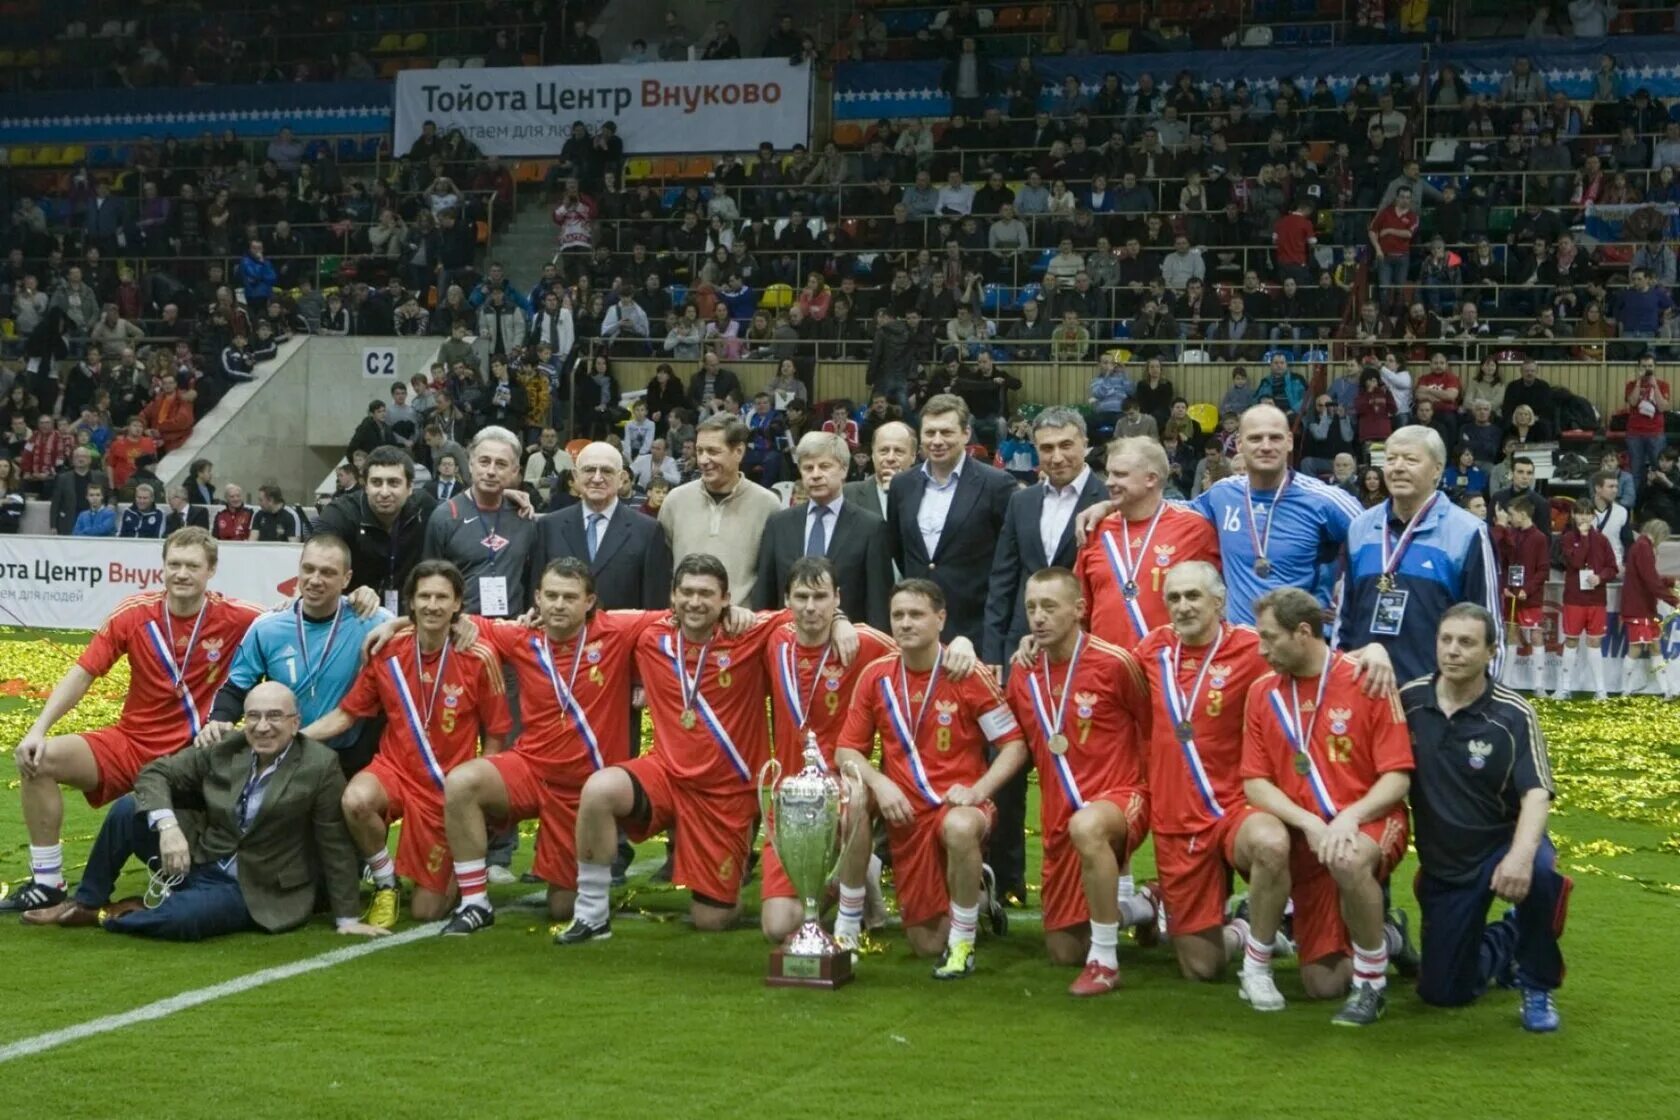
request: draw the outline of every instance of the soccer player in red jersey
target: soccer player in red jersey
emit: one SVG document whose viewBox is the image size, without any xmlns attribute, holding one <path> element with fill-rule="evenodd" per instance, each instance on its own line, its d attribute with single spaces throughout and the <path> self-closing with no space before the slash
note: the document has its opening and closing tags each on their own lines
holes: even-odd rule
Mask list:
<svg viewBox="0 0 1680 1120">
<path fill-rule="evenodd" d="M 958 682 L 942 671 L 940 636 L 946 621 L 944 592 L 930 580 L 910 579 L 899 582 L 890 601 L 893 635 L 901 650 L 864 667 L 835 752 L 840 766 L 858 765 L 875 805 L 888 826 L 896 888 L 906 934 L 914 951 L 923 957 L 943 952 L 933 978 L 945 980 L 965 978 L 974 969 L 974 943 L 983 879 L 982 847 L 996 811 L 990 796 L 1028 760 L 1019 725 L 989 670 L 981 666 Z M 868 761 L 878 732 L 882 741 L 882 767 L 878 770 Z M 998 748 L 995 759 L 987 765 L 987 743 Z"/>
<path fill-rule="evenodd" d="M 428 560 L 416 564 L 403 591 L 415 628 L 392 639 L 368 663 L 337 707 L 300 733 L 323 740 L 345 732 L 356 719 L 382 714 L 388 717 L 374 761 L 348 783 L 342 802 L 347 827 L 374 875 L 375 893 L 367 923 L 390 930 L 396 924 L 400 899 L 396 879 L 399 874 L 415 882 L 409 913 L 418 921 L 442 919 L 450 910 L 453 874 L 444 823 L 445 775 L 474 757 L 481 742 L 487 756 L 501 751 L 512 726 L 500 661 L 486 643 L 457 646 L 451 632 L 465 598 L 466 586 L 458 569 L 448 561 Z M 403 821 L 395 864 L 386 848 L 390 823 Z"/>
<path fill-rule="evenodd" d="M 1550 573 L 1550 546 L 1546 535 L 1535 524 L 1536 517 L 1549 515 L 1549 507 L 1526 492 L 1511 500 L 1505 511 L 1508 522 L 1496 535 L 1503 603 L 1511 629 L 1517 632 L 1516 657 L 1509 662 L 1507 685 L 1513 688 L 1530 688 L 1537 694 L 1543 692 L 1547 656 L 1543 634 L 1545 585 Z"/>
<path fill-rule="evenodd" d="M 576 817 L 582 787 L 592 773 L 630 759 L 629 703 L 635 642 L 644 629 L 667 612 L 596 611 L 595 583 L 587 562 L 568 556 L 549 562 L 539 578 L 536 601 L 540 630 L 513 621 L 472 617 L 480 637 L 519 678 L 523 727 L 511 749 L 468 761 L 450 771 L 445 780 L 445 824 L 461 900 L 443 935 L 468 935 L 494 923 L 487 892 L 487 819 L 507 824 L 534 818 L 540 822 L 533 862 L 534 873 L 549 884 L 548 911 L 556 921 L 571 921 L 577 888 Z"/>
<path fill-rule="evenodd" d="M 1414 757 L 1399 696 L 1370 697 L 1363 692 L 1352 660 L 1331 650 L 1323 638 L 1324 610 L 1311 593 L 1288 587 L 1263 595 L 1255 607 L 1262 654 L 1275 671 L 1252 684 L 1247 697 L 1242 767 L 1246 797 L 1254 807 L 1276 817 L 1291 829 L 1290 859 L 1283 875 L 1261 865 L 1250 878 L 1250 920 L 1253 936 L 1244 964 L 1243 981 L 1270 973 L 1270 955 L 1265 950 L 1282 919 L 1287 898 L 1295 903 L 1294 928 L 1303 985 L 1310 999 L 1348 998 L 1331 1021 L 1348 1027 L 1372 1024 L 1383 1015 L 1389 950 L 1384 923 L 1383 881 L 1406 853 L 1408 827 L 1405 805 Z M 1349 991 L 1349 947 L 1353 985 Z"/>
<path fill-rule="evenodd" d="M 1034 667 L 1012 673 L 1006 693 L 1039 773 L 1043 867 L 1042 900 L 1047 949 L 1053 964 L 1085 966 L 1068 990 L 1075 996 L 1094 996 L 1113 990 L 1119 983 L 1117 947 L 1121 920 L 1154 920 L 1147 890 L 1118 903 L 1119 868 L 1147 835 L 1149 812 L 1142 757 L 1150 720 L 1147 688 L 1137 661 L 1129 653 L 1084 633 L 1079 622 L 1086 612 L 1078 581 L 1064 568 L 1046 568 L 1029 577 L 1024 594 L 1024 610 L 1038 653 Z"/>
<path fill-rule="evenodd" d="M 217 568 L 218 544 L 205 529 L 187 526 L 170 535 L 163 544 L 163 591 L 135 595 L 121 602 L 55 688 L 16 751 L 23 814 L 29 836 L 32 882 L 0 902 L 0 912 L 23 912 L 65 901 L 61 836 L 64 785 L 80 790 L 95 808 L 130 792 L 135 776 L 146 763 L 186 747 L 201 729 L 226 669 L 247 629 L 262 613 L 262 608 L 206 590 Z M 80 702 L 95 679 L 105 675 L 126 654 L 132 680 L 117 724 L 81 734 L 48 736 L 49 729 Z"/>
<path fill-rule="evenodd" d="M 683 558 L 673 570 L 673 614 L 641 632 L 634 657 L 655 729 L 655 751 L 593 773 L 584 785 L 577 816 L 578 891 L 572 921 L 554 940 L 567 946 L 611 937 L 609 891 L 618 824 L 636 842 L 675 826 L 681 837 L 674 855 L 673 880 L 691 889 L 691 917 L 699 931 L 729 930 L 739 917 L 739 888 L 759 813 L 754 782 L 769 757 L 764 646 L 773 628 L 767 618 L 736 634 L 722 626 L 730 611 L 728 571 L 716 557 L 699 552 Z"/>
<path fill-rule="evenodd" d="M 1113 440 L 1107 449 L 1107 486 L 1116 508 L 1090 533 L 1074 564 L 1090 614 L 1089 630 L 1094 636 L 1125 649 L 1135 649 L 1152 630 L 1167 623 L 1168 611 L 1163 597 L 1165 576 L 1174 565 L 1193 560 L 1219 561 L 1218 537 L 1214 525 L 1190 509 L 1167 502 L 1163 496 L 1170 469 L 1163 448 L 1154 440 L 1138 437 Z"/>
<path fill-rule="evenodd" d="M 1144 671 L 1151 697 L 1148 782 L 1160 898 L 1182 974 L 1193 981 L 1218 979 L 1227 961 L 1242 953 L 1250 930 L 1243 919 L 1225 923 L 1233 870 L 1250 879 L 1260 866 L 1284 875 L 1288 856 L 1288 834 L 1278 819 L 1246 806 L 1240 773 L 1245 699 L 1251 684 L 1267 672 L 1255 630 L 1222 622 L 1227 592 L 1218 571 L 1207 562 L 1195 561 L 1175 566 L 1165 579 L 1165 599 L 1172 623 L 1157 629 L 1134 652 Z"/>
<path fill-rule="evenodd" d="M 1565 643 L 1554 699 L 1570 700 L 1576 662 L 1582 654 L 1582 636 L 1586 641 L 1585 651 L 1596 700 L 1607 700 L 1601 644 L 1607 632 L 1607 585 L 1618 577 L 1620 569 L 1609 539 L 1595 527 L 1596 512 L 1590 500 L 1578 500 L 1571 514 L 1571 526 L 1562 533 L 1559 544 L 1564 564 L 1562 631 Z"/>
</svg>

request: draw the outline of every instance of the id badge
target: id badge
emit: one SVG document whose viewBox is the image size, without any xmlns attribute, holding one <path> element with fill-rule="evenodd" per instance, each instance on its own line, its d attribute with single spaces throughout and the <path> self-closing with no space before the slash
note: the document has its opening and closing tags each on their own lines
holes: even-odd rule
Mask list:
<svg viewBox="0 0 1680 1120">
<path fill-rule="evenodd" d="M 387 589 L 383 595 L 383 605 L 385 609 L 393 615 L 400 615 L 399 606 L 399 592 L 394 589 Z"/>
<path fill-rule="evenodd" d="M 1400 635 L 1405 610 L 1409 595 L 1407 590 L 1397 589 L 1378 593 L 1374 610 L 1370 629 L 1373 636 L 1393 637 Z"/>
<path fill-rule="evenodd" d="M 1592 580 L 1594 573 L 1589 569 L 1581 569 L 1578 573 L 1578 578 L 1580 590 L 1585 591 L 1589 591 L 1593 590 Z"/>
<path fill-rule="evenodd" d="M 1507 576 L 1508 587 L 1519 588 L 1525 585 L 1524 575 L 1525 571 L 1525 565 L 1512 565 L 1508 567 Z"/>
<path fill-rule="evenodd" d="M 495 618 L 506 617 L 509 611 L 507 580 L 504 576 L 480 576 L 478 580 L 481 613 L 485 616 Z"/>
</svg>

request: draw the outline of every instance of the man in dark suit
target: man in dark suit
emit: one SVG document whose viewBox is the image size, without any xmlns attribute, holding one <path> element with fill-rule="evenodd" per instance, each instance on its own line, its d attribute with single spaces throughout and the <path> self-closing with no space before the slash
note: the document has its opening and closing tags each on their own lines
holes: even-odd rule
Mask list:
<svg viewBox="0 0 1680 1120">
<path fill-rule="evenodd" d="M 805 433 L 794 452 L 807 497 L 806 503 L 770 515 L 761 538 L 754 595 L 756 609 L 771 610 L 783 607 L 788 574 L 794 563 L 803 556 L 824 556 L 834 567 L 843 610 L 851 620 L 866 623 L 885 633 L 889 627 L 889 603 L 893 580 L 884 519 L 874 513 L 876 507 L 847 501 L 841 494 L 850 452 L 843 436 L 822 432 Z"/>
<path fill-rule="evenodd" d="M 191 525 L 203 528 L 208 531 L 210 527 L 208 507 L 190 505 L 187 490 L 181 486 L 176 486 L 169 489 L 168 500 L 169 511 L 166 515 L 163 532 L 165 538 L 178 529 Z"/>
<path fill-rule="evenodd" d="M 872 477 L 845 484 L 842 491 L 845 501 L 879 512 L 884 520 L 888 511 L 888 493 L 892 479 L 915 464 L 916 438 L 911 428 L 901 421 L 891 421 L 876 427 L 872 435 L 871 457 Z"/>
<path fill-rule="evenodd" d="M 299 736 L 296 697 L 284 684 L 265 681 L 245 695 L 243 730 L 206 747 L 191 747 L 148 764 L 136 777 L 133 793 L 114 802 L 102 826 L 75 896 L 55 906 L 25 913 L 26 925 L 102 926 L 109 931 L 189 942 L 253 928 L 278 933 L 306 924 L 314 912 L 318 892 L 324 887 L 340 933 L 379 936 L 387 932 L 360 922 L 360 866 L 339 806 L 346 785 L 335 753 L 325 745 Z M 146 899 L 130 898 L 108 905 L 117 877 L 130 856 L 159 866 Z"/>
<path fill-rule="evenodd" d="M 87 492 L 90 485 L 99 486 L 106 495 L 113 492 L 105 471 L 92 469 L 91 453 L 85 447 L 78 447 L 72 452 L 70 469 L 61 471 L 54 480 L 50 503 L 50 516 L 54 532 L 60 536 L 71 536 L 78 513 L 89 508 Z"/>
<path fill-rule="evenodd" d="M 670 549 L 658 521 L 619 503 L 618 496 L 626 475 L 621 453 L 609 444 L 596 441 L 579 452 L 575 461 L 583 502 L 539 518 L 532 556 L 531 586 L 535 586 L 548 562 L 563 557 L 574 557 L 589 564 L 600 608 L 652 610 L 669 607 L 673 561 Z"/>
<path fill-rule="evenodd" d="M 1034 420 L 1033 437 L 1045 482 L 1017 490 L 1010 499 L 992 563 L 982 656 L 1002 680 L 1010 669 L 1010 657 L 1028 629 L 1024 607 L 1024 589 L 1029 576 L 1047 567 L 1073 568 L 1077 552 L 1073 525 L 1077 513 L 1107 498 L 1106 484 L 1085 463 L 1088 446 L 1084 418 L 1072 408 L 1058 406 L 1044 409 Z M 1002 893 L 1024 898 L 1025 862 L 1026 771 L 1025 767 L 993 796 L 998 811 L 987 849 L 987 862 L 993 867 Z"/>
<path fill-rule="evenodd" d="M 992 560 L 1016 481 L 1004 472 L 968 456 L 967 446 L 971 438 L 970 413 L 963 399 L 951 394 L 936 394 L 924 404 L 921 417 L 920 443 L 924 458 L 921 468 L 900 472 L 890 485 L 888 525 L 892 556 L 904 578 L 928 578 L 940 586 L 947 598 L 947 620 L 941 640 L 962 635 L 981 648 Z"/>
</svg>

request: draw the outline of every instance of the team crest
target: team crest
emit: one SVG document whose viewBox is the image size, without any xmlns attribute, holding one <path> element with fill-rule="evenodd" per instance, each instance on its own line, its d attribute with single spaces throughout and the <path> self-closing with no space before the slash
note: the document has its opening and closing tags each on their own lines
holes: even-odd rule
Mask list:
<svg viewBox="0 0 1680 1120">
<path fill-rule="evenodd" d="M 1075 692 L 1074 698 L 1078 718 L 1087 720 L 1092 718 L 1094 711 L 1094 706 L 1098 698 L 1095 693 Z"/>
<path fill-rule="evenodd" d="M 595 664 L 600 662 L 602 658 L 602 643 L 599 641 L 588 644 L 585 648 L 585 656 L 588 662 Z"/>
<path fill-rule="evenodd" d="M 222 654 L 222 647 L 224 643 L 224 638 L 203 638 L 202 643 L 206 651 L 206 656 L 209 661 L 214 662 L 218 661 Z"/>
<path fill-rule="evenodd" d="M 460 699 L 465 690 L 464 686 L 444 684 L 443 689 L 444 694 L 443 701 L 446 708 L 454 708 L 458 706 Z"/>
<path fill-rule="evenodd" d="M 715 655 L 715 660 L 717 665 L 720 670 L 727 670 L 730 666 L 731 662 L 731 658 L 729 654 L 721 652 Z"/>
<path fill-rule="evenodd" d="M 1348 709 L 1337 709 L 1331 708 L 1328 713 L 1331 722 L 1330 727 L 1332 733 L 1339 735 L 1346 734 L 1349 721 L 1352 715 L 1352 711 Z"/>
<path fill-rule="evenodd" d="M 942 726 L 949 726 L 953 723 L 954 713 L 959 709 L 959 704 L 954 701 L 936 701 L 935 705 L 938 721 Z"/>
<path fill-rule="evenodd" d="M 1211 688 L 1223 690 L 1232 671 L 1232 666 L 1215 664 L 1209 670 Z"/>
<path fill-rule="evenodd" d="M 1469 756 L 1468 761 L 1472 769 L 1481 770 L 1486 766 L 1488 758 L 1492 751 L 1492 744 L 1479 740 L 1472 740 L 1468 745 Z"/>
<path fill-rule="evenodd" d="M 1157 544 L 1153 546 L 1155 551 L 1155 567 L 1164 569 L 1172 565 L 1173 555 L 1176 551 L 1176 545 L 1170 544 Z"/>
</svg>

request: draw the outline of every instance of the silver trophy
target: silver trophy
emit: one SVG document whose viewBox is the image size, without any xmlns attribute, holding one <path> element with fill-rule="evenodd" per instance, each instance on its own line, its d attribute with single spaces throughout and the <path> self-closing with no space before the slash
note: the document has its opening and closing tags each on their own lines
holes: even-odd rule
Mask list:
<svg viewBox="0 0 1680 1120">
<path fill-rule="evenodd" d="M 769 825 L 774 850 L 804 907 L 804 922 L 771 955 L 767 983 L 774 986 L 836 988 L 852 980 L 851 952 L 841 949 L 819 923 L 821 905 L 846 843 L 862 822 L 863 814 L 855 812 L 853 782 L 862 783 L 855 771 L 843 777 L 832 773 L 825 765 L 814 735 L 808 733 L 804 754 L 804 768 L 784 778 L 781 764 L 772 757 L 759 772 L 757 787 L 762 812 Z"/>
</svg>

